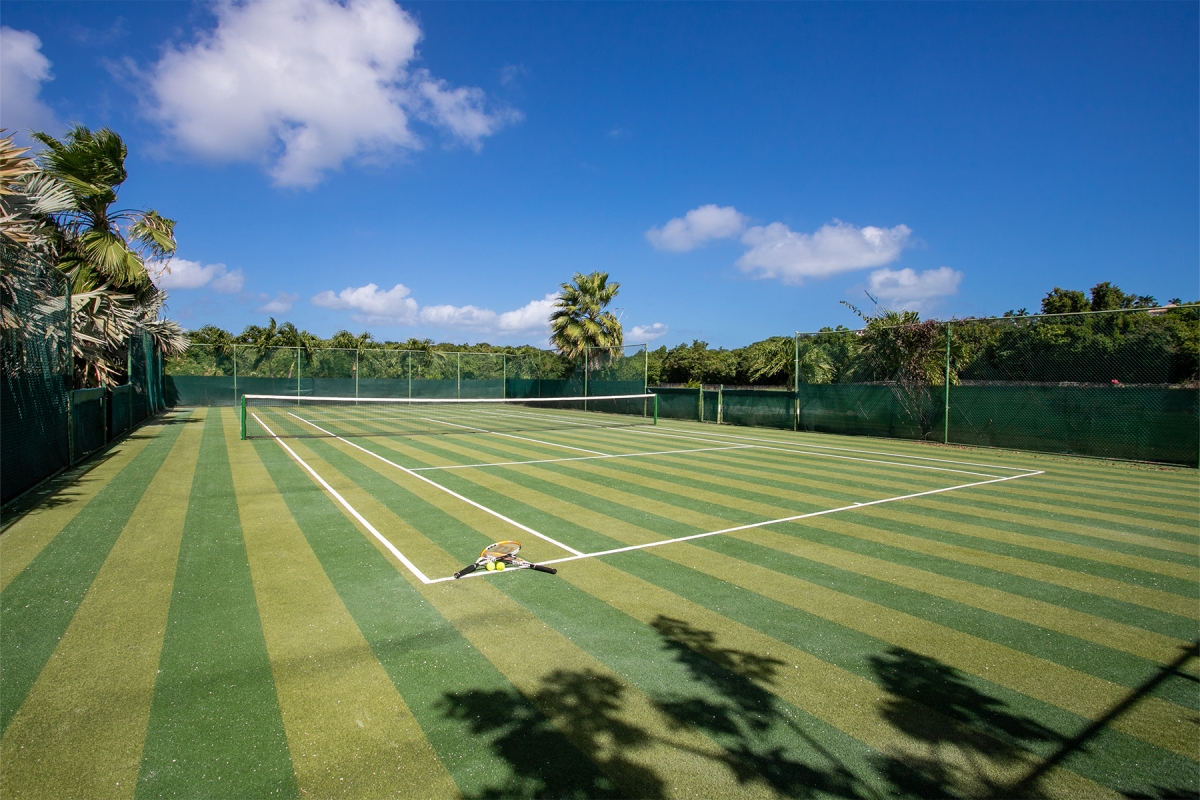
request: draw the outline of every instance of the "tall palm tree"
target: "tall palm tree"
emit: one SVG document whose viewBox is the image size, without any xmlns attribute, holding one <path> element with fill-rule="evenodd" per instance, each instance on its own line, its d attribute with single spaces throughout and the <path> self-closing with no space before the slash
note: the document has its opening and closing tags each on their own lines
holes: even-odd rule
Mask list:
<svg viewBox="0 0 1200 800">
<path fill-rule="evenodd" d="M 40 131 L 31 135 L 47 148 L 39 154 L 41 171 L 67 186 L 73 198 L 72 207 L 52 215 L 58 227 L 57 266 L 72 279 L 75 292 L 94 291 L 104 286 L 117 291 L 136 294 L 143 298 L 156 291 L 146 270 L 147 260 L 167 260 L 175 251 L 174 222 L 152 210 L 114 209 L 119 189 L 128 176 L 124 165 L 128 149 L 120 136 L 107 127 L 94 132 L 77 124 L 60 140 Z"/>
<path fill-rule="evenodd" d="M 623 335 L 621 323 L 612 313 L 604 310 L 618 293 L 621 284 L 608 282 L 608 273 L 597 271 L 587 275 L 575 272 L 572 282 L 563 284 L 550 318 L 551 328 L 551 341 L 559 353 L 571 357 L 579 356 L 587 348 L 605 348 L 611 351 L 623 345 Z"/>
<path fill-rule="evenodd" d="M 106 129 L 94 134 L 79 125 L 70 132 L 65 143 L 38 132 L 33 137 L 47 146 L 36 162 L 14 147 L 10 136 L 0 140 L 0 171 L 4 184 L 0 194 L 3 240 L 55 265 L 71 282 L 71 347 L 78 384 L 95 386 L 115 382 L 125 372 L 127 339 L 136 330 L 149 331 L 161 351 L 171 356 L 185 351 L 189 340 L 176 323 L 158 318 L 167 296 L 148 279 L 143 255 L 167 257 L 176 247 L 171 232 L 174 223 L 152 212 L 112 211 L 108 208 L 116 199 L 116 189 L 124 179 L 125 146 L 116 134 Z M 127 227 L 132 243 L 121 230 L 122 223 Z M 5 273 L 5 284 L 16 278 Z"/>
</svg>

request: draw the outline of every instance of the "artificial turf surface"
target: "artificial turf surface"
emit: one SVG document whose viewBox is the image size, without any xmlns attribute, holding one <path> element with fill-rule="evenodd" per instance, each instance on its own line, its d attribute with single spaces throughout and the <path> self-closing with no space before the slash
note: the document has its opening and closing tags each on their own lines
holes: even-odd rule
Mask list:
<svg viewBox="0 0 1200 800">
<path fill-rule="evenodd" d="M 592 797 L 1196 796 L 1200 791 L 1200 699 L 1197 658 L 1200 500 L 1196 470 L 678 422 L 647 429 L 361 438 L 354 442 L 408 468 L 520 461 L 545 463 L 420 472 L 439 484 L 584 552 L 606 550 L 986 480 L 929 466 L 1008 476 L 1041 469 L 1042 474 L 559 565 L 557 578 L 529 572 L 426 585 L 417 580 L 274 440 L 240 441 L 232 409 L 201 408 L 168 414 L 6 511 L 0 554 L 0 797 Z M 567 554 L 337 439 L 288 439 L 289 446 L 429 577 L 448 576 L 496 539 L 519 538 L 534 561 Z M 688 449 L 702 452 L 566 461 L 592 450 L 615 454 Z M 298 434 L 303 426 L 278 414 L 271 427 Z"/>
</svg>

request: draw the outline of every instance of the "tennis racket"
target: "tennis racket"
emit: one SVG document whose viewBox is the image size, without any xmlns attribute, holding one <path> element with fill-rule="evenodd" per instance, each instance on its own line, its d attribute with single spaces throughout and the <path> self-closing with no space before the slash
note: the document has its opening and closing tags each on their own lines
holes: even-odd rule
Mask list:
<svg viewBox="0 0 1200 800">
<path fill-rule="evenodd" d="M 492 564 L 503 565 L 503 569 L 531 569 L 551 574 L 556 574 L 556 569 L 541 565 L 532 563 L 518 556 L 521 546 L 519 542 L 513 541 L 501 541 L 489 545 L 484 549 L 476 562 L 462 569 L 453 576 L 457 579 L 464 577 L 482 567 L 486 569 Z"/>
</svg>

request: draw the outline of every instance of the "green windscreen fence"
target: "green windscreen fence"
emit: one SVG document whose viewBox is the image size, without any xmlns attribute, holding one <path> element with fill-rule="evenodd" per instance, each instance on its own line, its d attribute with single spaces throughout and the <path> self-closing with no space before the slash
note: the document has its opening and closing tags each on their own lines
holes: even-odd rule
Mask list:
<svg viewBox="0 0 1200 800">
<path fill-rule="evenodd" d="M 111 355 L 115 363 L 127 362 L 128 382 L 123 385 L 75 389 L 71 349 L 71 301 L 68 282 L 61 272 L 20 247 L 3 243 L 0 279 L 0 334 L 3 340 L 0 352 L 0 502 L 7 503 L 54 474 L 106 446 L 111 441 L 165 408 L 162 356 L 150 334 L 136 331 Z"/>
<path fill-rule="evenodd" d="M 659 396 L 659 417 L 851 435 L 864 435 L 1192 465 L 1200 462 L 1200 307 L 1189 305 L 1170 308 L 921 323 L 889 327 L 870 325 L 864 330 L 830 330 L 795 335 L 792 390 L 765 390 L 651 387 Z"/>
<path fill-rule="evenodd" d="M 439 399 L 507 399 L 628 395 L 646 392 L 647 353 L 645 345 L 589 349 L 587 353 L 572 358 L 545 351 L 493 352 L 414 351 L 372 347 L 360 350 L 327 348 L 265 347 L 238 344 L 225 346 L 193 345 L 183 355 L 169 359 L 164 368 L 165 403 L 170 406 L 238 405 L 245 394 L 305 397 Z"/>
<path fill-rule="evenodd" d="M 70 399 L 71 383 L 69 308 L 68 286 L 61 273 L 21 250 L 4 243 L 0 276 L 0 319 L 3 348 L 0 354 L 0 501 L 6 502 L 71 463 Z"/>
</svg>

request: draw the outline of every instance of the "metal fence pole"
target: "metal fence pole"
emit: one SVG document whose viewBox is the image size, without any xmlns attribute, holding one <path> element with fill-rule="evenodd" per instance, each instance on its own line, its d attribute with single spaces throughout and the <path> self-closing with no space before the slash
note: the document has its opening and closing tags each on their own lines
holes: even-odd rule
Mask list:
<svg viewBox="0 0 1200 800">
<path fill-rule="evenodd" d="M 297 381 L 297 404 L 299 407 L 299 400 L 301 393 L 301 348 L 297 346 L 297 365 L 296 369 Z"/>
<path fill-rule="evenodd" d="M 457 387 L 456 392 L 457 398 L 461 399 L 461 352 L 456 354 L 457 356 Z"/>
<path fill-rule="evenodd" d="M 944 444 L 948 444 L 950 417 L 950 362 L 951 340 L 951 327 L 948 321 L 945 326 L 946 347 L 945 362 L 944 412 Z"/>
<path fill-rule="evenodd" d="M 360 361 L 360 350 L 355 350 L 355 364 L 354 368 L 355 378 L 355 396 L 356 402 L 359 397 L 359 383 Z"/>
<path fill-rule="evenodd" d="M 502 354 L 502 399 L 507 399 L 507 383 L 506 354 Z"/>
<path fill-rule="evenodd" d="M 794 332 L 794 369 L 793 380 L 794 390 L 798 395 L 799 379 L 799 352 L 798 348 L 799 340 L 799 332 Z"/>
<path fill-rule="evenodd" d="M 237 344 L 232 344 L 233 358 L 233 372 L 234 402 L 235 407 L 238 403 L 237 376 Z"/>
</svg>

